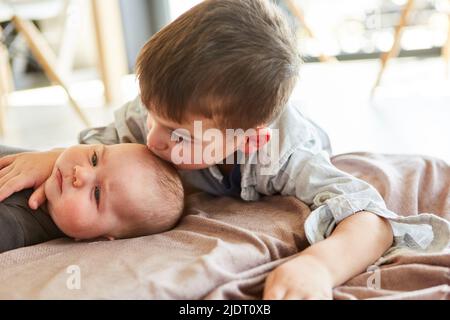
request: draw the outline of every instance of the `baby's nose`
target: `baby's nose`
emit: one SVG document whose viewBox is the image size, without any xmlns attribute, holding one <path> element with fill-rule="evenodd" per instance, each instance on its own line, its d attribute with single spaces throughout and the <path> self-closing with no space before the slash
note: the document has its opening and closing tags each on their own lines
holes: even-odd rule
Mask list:
<svg viewBox="0 0 450 320">
<path fill-rule="evenodd" d="M 79 188 L 81 187 L 93 179 L 92 174 L 88 169 L 78 166 L 73 167 L 73 174 L 72 183 L 74 187 Z"/>
</svg>

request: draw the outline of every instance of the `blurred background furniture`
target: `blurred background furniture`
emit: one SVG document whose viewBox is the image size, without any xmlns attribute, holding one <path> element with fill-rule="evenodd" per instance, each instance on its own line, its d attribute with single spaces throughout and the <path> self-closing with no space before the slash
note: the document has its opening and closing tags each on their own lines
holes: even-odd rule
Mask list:
<svg viewBox="0 0 450 320">
<path fill-rule="evenodd" d="M 90 0 L 91 2 L 93 19 L 97 45 L 97 61 L 98 67 L 104 88 L 104 93 L 106 105 L 116 105 L 121 103 L 121 80 L 123 76 L 129 73 L 127 62 L 123 32 L 123 27 L 121 13 L 121 8 L 118 0 Z"/>
<path fill-rule="evenodd" d="M 70 92 L 68 83 L 70 78 L 76 44 L 75 38 L 77 34 L 76 25 L 71 22 L 71 16 L 78 13 L 79 0 L 0 0 L 0 22 L 9 21 L 8 28 L 12 29 L 22 36 L 37 63 L 52 83 L 61 86 L 66 93 L 69 102 L 78 117 L 85 126 L 91 126 L 90 121 L 83 111 L 81 106 Z M 121 87 L 121 77 L 128 73 L 123 37 L 121 37 L 122 31 L 119 2 L 112 0 L 89 0 L 92 10 L 92 16 L 95 34 L 97 57 L 97 67 L 103 84 L 105 100 L 105 105 L 114 105 L 120 103 Z M 10 86 L 13 82 L 11 69 L 9 65 L 8 48 L 5 40 L 6 32 L 2 32 L 0 54 L 0 61 L 2 73 L 0 80 L 0 135 L 4 130 L 5 111 L 8 103 L 8 96 L 14 87 Z M 58 16 L 61 23 L 60 29 L 59 46 L 56 54 L 47 41 L 34 22 L 50 19 Z"/>
<path fill-rule="evenodd" d="M 57 70 L 57 59 L 55 54 L 47 44 L 45 40 L 31 21 L 23 19 L 16 15 L 12 19 L 12 20 L 19 33 L 23 35 L 30 48 L 30 49 L 34 56 L 42 67 L 44 72 L 52 82 L 61 86 L 65 91 L 74 110 L 82 121 L 86 126 L 90 125 L 89 121 L 82 111 L 80 106 L 76 101 L 70 92 L 63 75 Z"/>
<path fill-rule="evenodd" d="M 4 134 L 4 120 L 8 94 L 13 91 L 14 84 L 13 83 L 12 73 L 10 68 L 8 51 L 5 45 L 0 41 L 0 135 Z M 0 26 L 0 40 L 3 36 L 3 30 Z"/>
<path fill-rule="evenodd" d="M 294 0 L 284 0 L 288 9 L 291 13 L 298 21 L 301 25 L 301 26 L 305 31 L 309 38 L 314 39 L 317 41 L 317 38 L 307 22 L 304 16 L 303 10 L 300 7 L 298 3 Z M 319 56 L 319 61 L 324 62 L 337 62 L 336 58 L 327 55 L 320 51 Z"/>
<path fill-rule="evenodd" d="M 400 46 L 401 35 L 405 25 L 406 25 L 408 17 L 414 4 L 414 0 L 408 0 L 404 8 L 400 17 L 400 20 L 398 24 L 395 29 L 394 36 L 394 40 L 392 46 L 390 50 L 381 54 L 380 59 L 381 66 L 379 71 L 372 91 L 372 96 L 375 89 L 379 85 L 387 64 L 390 59 L 398 55 L 399 50 Z"/>
<path fill-rule="evenodd" d="M 446 72 L 447 78 L 449 77 L 450 73 L 450 10 L 448 13 L 448 33 L 447 40 L 442 50 L 442 55 L 445 61 L 446 65 Z"/>
<path fill-rule="evenodd" d="M 64 66 L 70 65 L 70 61 L 65 60 L 65 65 L 57 57 L 43 36 L 32 21 L 42 20 L 57 16 L 61 14 L 66 15 L 74 3 L 72 0 L 0 0 L 1 21 L 11 21 L 17 32 L 24 37 L 27 44 L 33 55 L 49 79 L 56 84 L 60 85 L 65 91 L 72 107 L 80 119 L 85 125 L 89 125 L 89 121 L 82 111 L 80 106 L 72 96 L 66 83 L 64 73 L 67 73 L 67 69 L 63 71 Z M 6 108 L 8 100 L 8 95 L 11 91 L 11 86 L 7 84 L 12 82 L 12 80 L 3 80 L 4 84 L 0 87 L 0 92 L 2 104 L 2 112 L 0 112 L 0 128 L 4 129 L 4 112 Z M 63 32 L 61 38 L 61 53 L 60 57 L 65 58 L 68 56 L 70 51 L 67 45 L 71 40 L 69 33 Z M 5 65 L 9 59 L 6 55 L 8 51 L 3 44 L 3 65 Z M 3 77 L 7 77 L 11 74 L 8 70 Z M 66 18 L 61 21 L 70 21 Z M 64 32 L 70 29 L 65 28 Z"/>
<path fill-rule="evenodd" d="M 397 56 L 400 50 L 400 45 L 402 34 L 408 22 L 409 17 L 412 10 L 414 6 L 415 2 L 414 0 L 408 0 L 403 9 L 397 26 L 396 26 L 394 34 L 394 39 L 391 47 L 389 51 L 382 53 L 380 57 L 380 69 L 377 75 L 377 77 L 371 92 L 371 96 L 373 96 L 376 89 L 380 84 L 383 75 L 386 69 L 388 62 L 393 58 Z M 449 0 L 448 7 L 446 8 L 448 20 L 448 30 L 447 39 L 443 46 L 442 45 L 441 54 L 445 62 L 446 74 L 448 78 L 449 73 L 450 45 L 450 0 Z"/>
</svg>

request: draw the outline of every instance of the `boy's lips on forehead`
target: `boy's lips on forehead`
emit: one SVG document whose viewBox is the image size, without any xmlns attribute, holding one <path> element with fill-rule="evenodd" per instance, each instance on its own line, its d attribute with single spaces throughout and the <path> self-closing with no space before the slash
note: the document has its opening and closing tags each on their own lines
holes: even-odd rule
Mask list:
<svg viewBox="0 0 450 320">
<path fill-rule="evenodd" d="M 166 159 L 166 154 L 165 156 L 164 152 L 161 152 L 156 149 L 152 147 L 149 147 L 147 146 L 150 151 L 155 155 L 160 158 L 165 159 L 163 160 L 168 160 L 170 159 Z"/>
</svg>

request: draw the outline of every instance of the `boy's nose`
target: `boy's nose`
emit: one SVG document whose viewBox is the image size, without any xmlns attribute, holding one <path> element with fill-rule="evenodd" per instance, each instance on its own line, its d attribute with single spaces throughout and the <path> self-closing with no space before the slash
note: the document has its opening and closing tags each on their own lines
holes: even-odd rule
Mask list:
<svg viewBox="0 0 450 320">
<path fill-rule="evenodd" d="M 78 188 L 82 187 L 86 184 L 93 180 L 94 176 L 92 170 L 76 165 L 78 166 L 74 166 L 73 171 L 73 180 L 72 182 L 74 187 Z"/>
<path fill-rule="evenodd" d="M 165 151 L 169 148 L 169 146 L 165 140 L 158 133 L 151 130 L 148 134 L 147 137 L 147 145 L 149 149 L 153 149 L 160 152 Z"/>
</svg>

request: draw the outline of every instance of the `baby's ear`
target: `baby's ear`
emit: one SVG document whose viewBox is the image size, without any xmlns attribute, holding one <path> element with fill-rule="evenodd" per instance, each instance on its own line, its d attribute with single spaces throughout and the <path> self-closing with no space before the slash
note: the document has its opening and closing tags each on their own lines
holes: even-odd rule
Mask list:
<svg viewBox="0 0 450 320">
<path fill-rule="evenodd" d="M 269 142 L 269 141 L 271 137 L 271 129 L 267 127 L 259 127 L 255 129 L 253 134 L 247 135 L 246 136 L 246 141 L 243 146 L 243 152 L 247 154 L 250 154 L 260 149 Z"/>
</svg>

